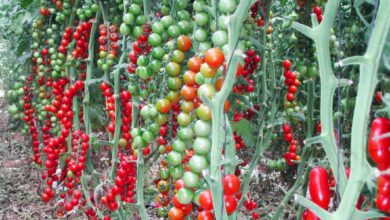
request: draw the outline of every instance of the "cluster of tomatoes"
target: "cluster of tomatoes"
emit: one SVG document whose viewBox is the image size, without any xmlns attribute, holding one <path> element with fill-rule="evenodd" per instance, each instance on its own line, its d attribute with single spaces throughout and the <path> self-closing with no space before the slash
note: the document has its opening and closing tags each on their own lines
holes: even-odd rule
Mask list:
<svg viewBox="0 0 390 220">
<path fill-rule="evenodd" d="M 250 194 L 248 191 L 247 195 L 247 199 L 246 199 L 243 204 L 246 209 L 246 210 L 251 212 L 252 219 L 255 220 L 259 219 L 259 213 L 254 210 L 258 207 L 257 206 L 256 202 L 252 199 L 250 198 Z"/>
<path fill-rule="evenodd" d="M 134 42 L 132 46 L 133 48 L 133 50 L 129 53 L 128 57 L 129 56 L 130 63 L 127 67 L 127 69 L 130 73 L 134 73 L 138 66 L 137 62 L 139 57 L 142 55 L 146 55 L 150 53 L 151 49 L 151 46 L 147 43 L 149 32 L 149 28 L 144 28 L 144 32 L 146 33 L 138 37 L 137 41 Z"/>
<path fill-rule="evenodd" d="M 136 183 L 136 163 L 137 157 L 134 155 L 125 156 L 123 153 L 119 153 L 119 163 L 116 172 L 115 183 L 108 191 L 105 195 L 100 198 L 100 202 L 104 205 L 106 205 L 110 211 L 114 211 L 118 209 L 119 205 L 116 198 L 119 194 L 121 202 L 130 203 L 134 203 L 134 191 Z"/>
<path fill-rule="evenodd" d="M 287 162 L 288 165 L 291 166 L 295 164 L 294 161 L 299 161 L 300 159 L 300 157 L 296 154 L 297 150 L 297 140 L 295 140 L 291 131 L 291 126 L 288 124 L 284 124 L 283 123 L 282 128 L 284 134 L 284 138 L 289 144 L 289 151 L 284 154 L 284 157 Z"/>
<path fill-rule="evenodd" d="M 99 58 L 97 62 L 98 66 L 102 68 L 105 72 L 107 72 L 113 64 L 115 59 L 116 59 L 118 52 L 118 40 L 119 36 L 117 32 L 118 32 L 118 27 L 115 25 L 100 24 L 102 25 L 99 25 L 99 36 L 98 40 L 99 46 Z"/>
<path fill-rule="evenodd" d="M 300 83 L 297 79 L 296 73 L 290 70 L 291 66 L 291 61 L 289 60 L 284 60 L 283 62 L 284 72 L 283 74 L 285 78 L 285 85 L 287 86 L 287 90 L 286 99 L 287 101 L 291 102 L 295 100 L 295 94 L 298 90 L 299 85 L 300 87 Z"/>
<path fill-rule="evenodd" d="M 321 23 L 323 19 L 322 10 L 319 6 L 314 5 L 312 10 L 315 15 L 316 15 L 318 23 Z"/>
<path fill-rule="evenodd" d="M 379 117 L 374 120 L 371 125 L 371 131 L 369 136 L 368 149 L 370 157 L 374 161 L 377 166 L 378 170 L 383 172 L 390 168 L 390 161 L 387 159 L 390 158 L 390 151 L 388 150 L 390 145 L 390 138 L 381 136 L 390 132 L 390 120 L 386 118 Z M 390 175 L 386 174 L 381 174 L 377 180 L 377 190 L 376 205 L 378 209 L 386 213 L 390 213 Z"/>
<path fill-rule="evenodd" d="M 31 85 L 30 87 L 33 78 L 32 74 L 27 77 L 27 79 L 24 83 L 24 88 L 23 86 L 24 94 L 24 98 L 23 96 L 24 104 L 24 120 L 29 126 L 32 139 L 31 141 L 32 143 L 32 147 L 34 155 L 32 159 L 36 164 L 41 164 L 42 162 L 40 155 L 39 146 L 40 145 L 37 126 L 35 123 L 34 116 L 34 108 L 32 104 L 33 94 L 32 96 Z"/>
<path fill-rule="evenodd" d="M 81 174 L 85 167 L 85 163 L 87 155 L 87 152 L 89 148 L 89 135 L 86 134 L 79 130 L 75 130 L 72 134 L 72 144 L 71 157 L 66 160 L 66 162 L 68 169 L 66 180 L 63 185 L 68 188 L 68 195 L 73 195 L 64 203 L 64 207 L 66 211 L 70 211 L 74 209 L 78 205 L 83 194 L 78 190 L 73 190 L 80 181 Z M 60 196 L 64 197 L 64 193 Z"/>
<path fill-rule="evenodd" d="M 76 27 L 76 29 L 73 34 L 73 38 L 75 41 L 75 47 L 72 52 L 72 56 L 77 59 L 84 59 L 88 58 L 88 53 L 89 37 L 92 26 L 91 22 L 84 21 Z"/>
</svg>

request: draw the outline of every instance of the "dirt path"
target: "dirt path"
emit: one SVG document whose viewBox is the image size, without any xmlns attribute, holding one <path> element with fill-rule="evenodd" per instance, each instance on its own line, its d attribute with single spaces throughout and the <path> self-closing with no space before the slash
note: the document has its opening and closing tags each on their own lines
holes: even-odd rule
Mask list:
<svg viewBox="0 0 390 220">
<path fill-rule="evenodd" d="M 31 150 L 26 138 L 18 132 L 8 132 L 8 114 L 6 110 L 6 104 L 4 99 L 1 94 L 5 94 L 0 91 L 0 175 L 0 219 L 4 220 L 45 219 L 52 219 L 47 217 L 49 213 L 50 207 L 45 206 L 40 200 L 37 193 L 39 178 L 36 171 L 30 162 Z"/>
</svg>

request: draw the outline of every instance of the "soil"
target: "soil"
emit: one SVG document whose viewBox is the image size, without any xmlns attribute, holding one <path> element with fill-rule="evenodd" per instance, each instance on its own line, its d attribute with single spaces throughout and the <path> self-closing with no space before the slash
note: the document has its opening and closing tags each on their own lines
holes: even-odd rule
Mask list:
<svg viewBox="0 0 390 220">
<path fill-rule="evenodd" d="M 41 181 L 36 167 L 29 161 L 32 154 L 29 142 L 29 138 L 16 131 L 9 131 L 8 126 L 9 120 L 6 105 L 6 101 L 0 95 L 0 137 L 0 220 L 25 220 L 58 219 L 55 214 L 56 209 L 56 204 L 44 204 L 39 197 L 39 192 Z M 256 210 L 260 215 L 261 219 L 276 210 L 283 198 L 284 192 L 288 190 L 293 182 L 294 178 L 294 172 L 288 171 L 283 172 L 269 171 L 265 165 L 261 163 L 257 169 L 250 187 L 251 195 L 252 199 L 257 202 L 258 207 Z M 151 201 L 147 209 L 151 219 L 158 219 L 155 206 L 154 198 L 145 198 Z M 152 166 L 147 174 L 147 184 L 151 184 L 155 178 L 155 174 L 158 168 Z M 282 219 L 294 219 L 293 209 L 286 207 Z M 238 219 L 251 219 L 251 212 L 246 211 L 244 207 L 240 212 Z M 79 214 L 74 214 L 67 217 L 67 219 L 87 219 Z M 130 219 L 138 219 L 138 217 L 134 216 Z"/>
</svg>

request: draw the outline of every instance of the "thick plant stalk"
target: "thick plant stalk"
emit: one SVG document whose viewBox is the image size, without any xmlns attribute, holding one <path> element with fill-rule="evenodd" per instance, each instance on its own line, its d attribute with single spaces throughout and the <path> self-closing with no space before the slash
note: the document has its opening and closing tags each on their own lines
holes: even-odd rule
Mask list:
<svg viewBox="0 0 390 220">
<path fill-rule="evenodd" d="M 216 219 L 228 219 L 227 214 L 224 207 L 223 198 L 222 175 L 221 168 L 222 154 L 221 154 L 224 141 L 223 133 L 224 134 L 223 126 L 224 122 L 224 104 L 231 91 L 235 81 L 235 76 L 240 57 L 236 53 L 235 49 L 236 49 L 242 24 L 247 15 L 247 12 L 253 0 L 251 1 L 240 1 L 235 13 L 229 18 L 228 31 L 229 40 L 228 45 L 229 51 L 227 57 L 227 65 L 228 69 L 225 81 L 220 91 L 210 100 L 203 97 L 201 98 L 211 110 L 212 114 L 212 143 L 210 167 L 210 174 L 207 178 L 212 194 L 214 209 L 214 214 Z"/>
<path fill-rule="evenodd" d="M 86 73 L 85 88 L 84 92 L 85 92 L 83 103 L 84 115 L 84 121 L 86 133 L 89 135 L 92 134 L 92 127 L 89 115 L 90 97 L 89 89 L 90 83 L 89 83 L 92 78 L 94 63 L 94 52 L 95 34 L 101 17 L 102 11 L 98 10 L 93 24 L 91 29 L 88 50 L 87 68 Z M 88 149 L 88 152 L 86 158 L 86 166 L 88 171 L 94 173 L 95 171 L 92 165 L 90 158 L 90 149 Z M 89 146 L 93 145 L 92 144 L 92 138 L 90 138 L 88 142 Z"/>
<path fill-rule="evenodd" d="M 371 103 L 377 81 L 377 73 L 380 59 L 390 26 L 390 19 L 387 15 L 390 5 L 390 1 L 381 1 L 375 25 L 365 55 L 357 57 L 353 57 L 347 58 L 338 64 L 342 66 L 354 64 L 360 65 L 360 70 L 358 91 L 352 125 L 351 150 L 351 171 L 349 180 L 347 182 L 343 163 L 335 158 L 335 141 L 333 135 L 333 126 L 331 117 L 334 90 L 337 86 L 337 81 L 332 71 L 329 53 L 329 38 L 331 25 L 334 19 L 339 1 L 334 0 L 327 3 L 323 22 L 312 29 L 295 23 L 294 27 L 301 32 L 315 41 L 317 49 L 317 54 L 319 58 L 321 83 L 321 118 L 323 131 L 320 136 L 307 141 L 309 143 L 322 143 L 331 165 L 333 171 L 337 171 L 340 176 L 340 193 L 342 197 L 339 207 L 335 213 L 331 214 L 305 198 L 298 196 L 297 201 L 302 205 L 310 209 L 319 217 L 323 219 L 364 219 L 368 216 L 373 217 L 379 217 L 384 215 L 377 212 L 367 212 L 365 213 L 355 210 L 355 205 L 359 194 L 366 180 L 366 173 L 371 170 L 365 158 L 366 158 L 367 128 Z M 339 165 L 339 170 L 333 166 Z"/>
</svg>

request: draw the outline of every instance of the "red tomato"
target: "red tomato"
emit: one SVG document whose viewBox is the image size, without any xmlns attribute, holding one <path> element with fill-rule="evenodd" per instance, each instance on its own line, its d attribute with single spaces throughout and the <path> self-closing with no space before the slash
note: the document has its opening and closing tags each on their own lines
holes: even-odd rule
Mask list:
<svg viewBox="0 0 390 220">
<path fill-rule="evenodd" d="M 311 170 L 309 180 L 309 190 L 311 198 L 312 201 L 321 207 L 325 209 L 327 209 L 330 201 L 330 191 L 328 183 L 328 174 L 326 169 L 322 167 L 316 167 Z"/>
<path fill-rule="evenodd" d="M 168 218 L 171 220 L 184 220 L 184 214 L 182 210 L 178 208 L 174 207 L 173 207 L 169 210 L 168 214 Z"/>
<path fill-rule="evenodd" d="M 178 39 L 177 44 L 177 48 L 182 51 L 185 52 L 191 49 L 192 45 L 192 41 L 191 40 L 188 36 L 184 35 L 181 35 Z"/>
<path fill-rule="evenodd" d="M 213 207 L 212 194 L 210 190 L 206 190 L 201 193 L 199 197 L 199 201 L 200 205 L 203 209 L 208 211 L 213 209 Z"/>
<path fill-rule="evenodd" d="M 239 178 L 236 175 L 232 174 L 228 174 L 230 175 L 226 175 L 223 180 L 224 194 L 229 195 L 233 195 L 240 191 L 240 182 Z"/>
<path fill-rule="evenodd" d="M 207 211 L 201 211 L 203 212 L 199 212 L 197 220 L 214 220 L 214 216 L 211 212 Z"/>
<path fill-rule="evenodd" d="M 371 131 L 369 137 L 368 148 L 371 159 L 378 165 L 378 169 L 381 170 L 385 170 L 390 167 L 390 160 L 387 158 L 390 158 L 390 139 L 389 137 L 378 139 L 380 136 L 388 132 L 390 132 L 390 120 L 386 118 L 383 118 L 379 117 L 374 120 L 371 125 Z"/>
<path fill-rule="evenodd" d="M 226 210 L 227 214 L 230 215 L 236 210 L 237 206 L 237 201 L 235 197 L 231 195 L 229 196 L 230 195 L 225 195 L 224 198 Z"/>
<path fill-rule="evenodd" d="M 223 63 L 225 58 L 223 52 L 218 48 L 212 48 L 208 50 L 205 55 L 205 60 L 208 65 L 213 68 L 217 68 L 221 66 Z"/>
<path fill-rule="evenodd" d="M 184 183 L 182 179 L 178 179 L 175 183 L 175 190 L 178 190 L 184 187 Z"/>
</svg>

